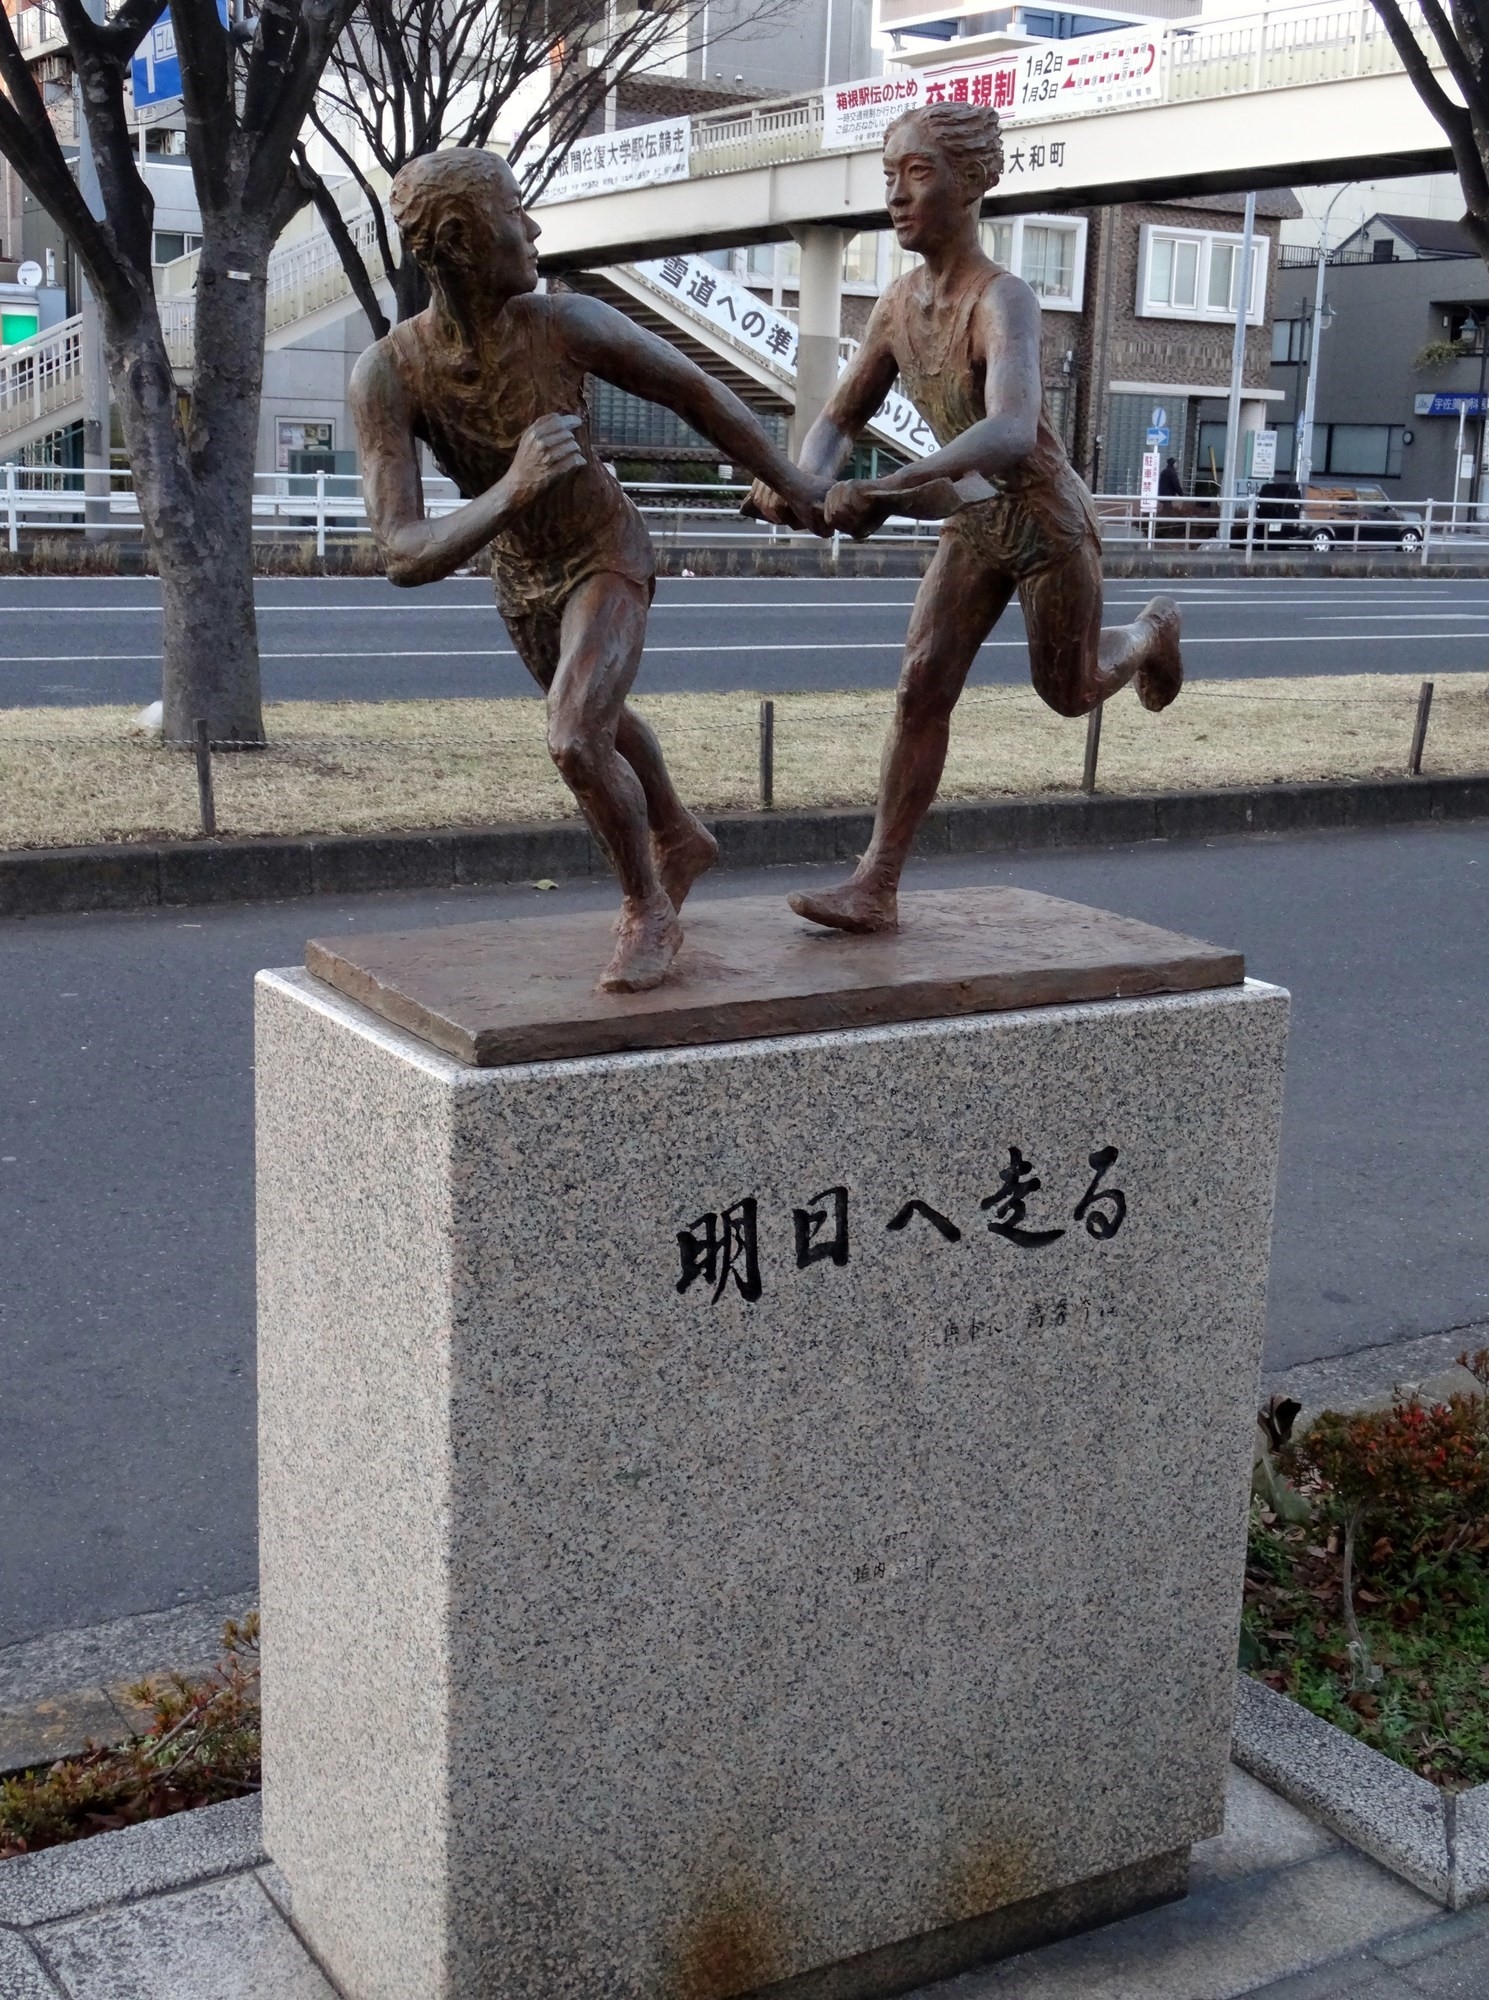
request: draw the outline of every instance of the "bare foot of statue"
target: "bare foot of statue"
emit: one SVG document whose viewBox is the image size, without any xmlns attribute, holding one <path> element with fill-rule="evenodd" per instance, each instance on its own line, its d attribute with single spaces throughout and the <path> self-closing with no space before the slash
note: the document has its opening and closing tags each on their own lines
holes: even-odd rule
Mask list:
<svg viewBox="0 0 1489 2000">
<path fill-rule="evenodd" d="M 1153 712 L 1160 712 L 1176 698 L 1182 686 L 1183 670 L 1180 648 L 1180 610 L 1172 598 L 1159 594 L 1151 599 L 1135 622 L 1150 627 L 1151 635 L 1144 659 L 1136 674 L 1136 690 L 1143 706 Z"/>
<path fill-rule="evenodd" d="M 817 893 L 796 893 L 788 897 L 789 905 L 796 914 L 814 923 L 856 934 L 869 934 L 897 929 L 897 896 L 894 890 L 855 877 L 841 887 Z"/>
<path fill-rule="evenodd" d="M 719 851 L 717 842 L 705 826 L 693 815 L 687 814 L 680 828 L 665 838 L 653 833 L 651 845 L 657 876 L 674 909 L 679 910 L 695 881 L 716 863 Z"/>
<path fill-rule="evenodd" d="M 626 900 L 616 927 L 618 941 L 614 953 L 599 982 L 600 990 L 610 992 L 638 992 L 657 987 L 662 983 L 685 937 L 670 898 L 661 890 L 641 904 Z"/>
</svg>

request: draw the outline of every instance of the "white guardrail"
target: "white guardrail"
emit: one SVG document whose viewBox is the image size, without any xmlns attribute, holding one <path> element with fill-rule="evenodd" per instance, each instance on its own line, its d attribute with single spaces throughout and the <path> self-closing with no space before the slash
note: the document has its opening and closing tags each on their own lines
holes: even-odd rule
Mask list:
<svg viewBox="0 0 1489 2000">
<path fill-rule="evenodd" d="M 1227 554 L 1242 568 L 1277 553 L 1321 561 L 1334 552 L 1392 554 L 1420 564 L 1489 555 L 1489 494 L 1480 502 L 1431 500 L 1407 503 L 1340 497 L 1314 487 L 1305 500 L 1256 495 L 1237 497 L 1228 534 L 1222 528 L 1220 501 L 1202 498 L 1165 498 L 1151 506 L 1135 495 L 1095 495 L 1104 546 Z M 737 508 L 749 489 L 742 484 L 626 483 L 659 547 L 766 548 L 817 541 L 815 537 L 742 518 Z M 256 535 L 313 542 L 322 555 L 329 542 L 370 536 L 360 475 L 318 472 L 255 474 L 253 507 Z M 0 468 L 0 533 L 14 553 L 21 535 L 74 532 L 102 525 L 103 497 L 85 494 L 82 470 L 9 464 Z M 139 510 L 128 470 L 111 473 L 106 524 L 115 534 L 140 530 Z M 450 481 L 433 477 L 424 483 L 425 513 L 435 518 L 455 510 L 462 500 Z M 879 537 L 931 544 L 940 525 L 901 518 L 889 521 Z"/>
</svg>

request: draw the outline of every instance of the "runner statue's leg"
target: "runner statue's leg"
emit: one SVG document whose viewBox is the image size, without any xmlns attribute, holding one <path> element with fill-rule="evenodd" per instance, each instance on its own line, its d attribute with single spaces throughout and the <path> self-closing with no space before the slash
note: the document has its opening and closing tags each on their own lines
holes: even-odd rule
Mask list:
<svg viewBox="0 0 1489 2000">
<path fill-rule="evenodd" d="M 616 749 L 636 774 L 645 796 L 654 867 L 675 909 L 680 909 L 692 884 L 717 860 L 718 844 L 705 826 L 684 806 L 677 793 L 655 734 L 627 703 L 622 706 L 615 739 Z M 549 614 L 507 619 L 512 640 L 527 669 L 545 692 L 551 688 L 559 661 L 562 640 L 560 619 Z"/>
<path fill-rule="evenodd" d="M 680 909 L 694 881 L 718 860 L 718 843 L 703 823 L 682 804 L 665 763 L 660 745 L 649 725 L 627 704 L 622 707 L 615 747 L 635 772 L 645 794 L 654 864 L 661 884 L 676 909 Z"/>
<path fill-rule="evenodd" d="M 607 991 L 636 991 L 660 985 L 684 936 L 671 899 L 658 878 L 650 845 L 646 791 L 632 764 L 617 750 L 617 735 L 625 698 L 640 663 L 648 608 L 646 588 L 627 578 L 605 572 L 581 583 L 565 603 L 560 624 L 558 661 L 548 693 L 548 739 L 550 754 L 616 869 L 623 899 L 615 952 L 599 983 Z"/>
<path fill-rule="evenodd" d="M 1100 545 L 1093 533 L 1089 541 L 1020 583 L 1019 592 L 1029 638 L 1032 682 L 1041 699 L 1063 716 L 1083 716 L 1133 679 L 1140 702 L 1151 711 L 1160 711 L 1175 699 L 1182 685 L 1179 608 L 1168 596 L 1154 596 L 1130 625 L 1102 628 L 1103 586 Z"/>
<path fill-rule="evenodd" d="M 851 880 L 837 889 L 791 895 L 790 907 L 808 920 L 852 932 L 875 932 L 896 927 L 898 882 L 917 831 L 935 797 L 945 763 L 952 712 L 980 646 L 1014 592 L 1013 578 L 980 562 L 958 537 L 943 536 L 918 592 L 909 627 L 894 716 L 882 760 L 878 803 L 872 840 Z"/>
</svg>

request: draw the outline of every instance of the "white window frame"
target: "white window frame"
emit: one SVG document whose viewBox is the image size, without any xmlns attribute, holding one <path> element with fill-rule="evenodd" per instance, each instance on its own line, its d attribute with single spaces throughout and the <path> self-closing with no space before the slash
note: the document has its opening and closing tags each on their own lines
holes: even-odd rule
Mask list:
<svg viewBox="0 0 1489 2000">
<path fill-rule="evenodd" d="M 1208 306 L 1211 254 L 1217 246 L 1235 247 L 1238 253 L 1244 248 L 1244 234 L 1231 232 L 1212 232 L 1145 223 L 1141 232 L 1136 313 L 1139 318 L 1159 318 L 1193 323 L 1234 324 L 1234 310 Z M 1167 241 L 1193 243 L 1198 247 L 1197 302 L 1194 307 L 1169 305 L 1150 296 L 1153 243 L 1160 238 Z M 1270 238 L 1258 231 L 1253 238 L 1252 286 L 1246 317 L 1247 326 L 1264 325 Z"/>
<path fill-rule="evenodd" d="M 1023 275 L 1023 239 L 1026 226 L 1062 229 L 1075 235 L 1072 294 L 1067 297 L 1048 297 L 1037 294 L 1042 311 L 1078 314 L 1083 308 L 1088 226 L 1086 217 L 1054 213 L 1033 213 L 1026 215 L 988 217 L 984 223 L 1011 226 L 1012 234 L 1008 268 L 1018 275 Z"/>
</svg>

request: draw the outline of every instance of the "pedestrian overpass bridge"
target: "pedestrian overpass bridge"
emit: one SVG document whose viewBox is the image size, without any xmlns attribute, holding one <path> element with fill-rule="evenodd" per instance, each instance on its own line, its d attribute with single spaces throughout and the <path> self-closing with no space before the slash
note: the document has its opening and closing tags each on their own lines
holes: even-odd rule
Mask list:
<svg viewBox="0 0 1489 2000">
<path fill-rule="evenodd" d="M 748 400 L 795 409 L 798 429 L 821 404 L 842 361 L 838 314 L 844 233 L 888 227 L 878 145 L 843 151 L 824 148 L 823 92 L 692 118 L 687 177 L 539 206 L 541 265 L 551 275 L 595 274 L 585 284 L 660 318 L 684 343 L 693 342 Z M 1420 101 L 1369 0 L 1294 1 L 1221 18 L 1151 27 L 1157 53 L 1156 90 L 1141 104 L 1100 108 L 1082 103 L 1067 114 L 1008 126 L 1005 178 L 986 203 L 986 213 L 1049 212 L 1120 202 L 1410 174 L 1452 167 L 1443 133 Z M 795 365 L 765 358 L 665 293 L 634 267 L 661 256 L 794 238 L 803 245 Z M 80 323 L 72 320 L 0 353 L 0 453 L 10 454 L 82 415 Z M 318 225 L 279 245 L 268 266 L 267 341 L 270 349 L 300 341 L 357 308 L 332 240 Z M 171 359 L 188 382 L 192 363 L 192 259 L 174 265 L 162 312 Z M 381 276 L 370 214 L 348 218 L 374 278 Z M 1407 11 L 1445 90 L 1457 97 L 1417 6 Z"/>
</svg>

